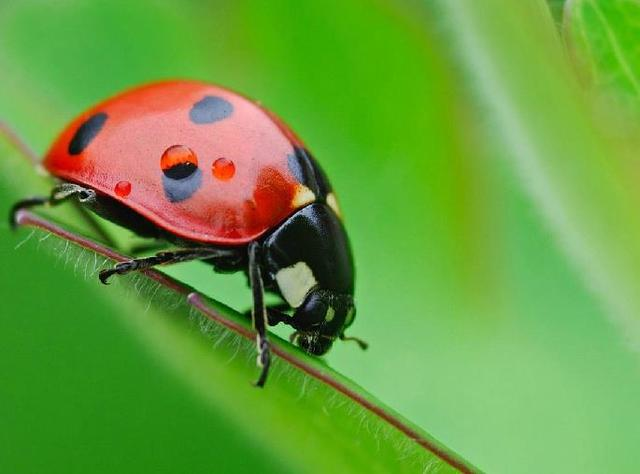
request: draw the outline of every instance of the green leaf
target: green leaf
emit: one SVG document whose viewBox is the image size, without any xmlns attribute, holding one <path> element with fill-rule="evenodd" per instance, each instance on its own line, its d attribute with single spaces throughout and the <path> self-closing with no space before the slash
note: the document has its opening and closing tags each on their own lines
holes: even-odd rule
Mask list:
<svg viewBox="0 0 640 474">
<path fill-rule="evenodd" d="M 77 291 L 88 293 L 91 300 L 110 299 L 104 310 L 96 303 L 91 311 L 108 311 L 110 317 L 116 317 L 139 337 L 160 360 L 208 407 L 225 418 L 218 423 L 226 425 L 222 431 L 239 431 L 248 438 L 244 449 L 262 452 L 262 463 L 273 467 L 275 472 L 381 472 L 471 472 L 475 469 L 353 383 L 335 372 L 318 359 L 305 354 L 297 348 L 273 335 L 272 341 L 275 358 L 267 388 L 260 390 L 249 385 L 257 374 L 253 332 L 247 319 L 222 304 L 199 295 L 193 289 L 155 271 L 129 278 L 107 289 L 96 284 L 96 274 L 104 257 L 121 261 L 126 259 L 103 246 L 28 212 L 21 211 L 18 215 L 19 225 L 46 231 L 35 235 L 39 239 L 53 235 L 63 238 L 64 245 L 49 238 L 43 249 L 54 249 L 67 262 L 73 262 Z M 0 149 L 5 158 L 3 163 L 13 176 L 24 175 L 24 182 L 45 194 L 51 185 L 35 186 L 35 173 L 30 176 L 25 159 L 6 146 Z M 85 250 L 78 251 L 69 246 L 69 241 Z M 194 325 L 200 328 L 203 334 L 193 331 Z M 67 287 L 64 292 L 74 292 L 74 287 Z M 226 463 L 240 465 L 227 458 Z"/>
<path fill-rule="evenodd" d="M 26 356 L 22 363 L 1 368 L 18 398 L 27 397 L 44 418 L 52 409 L 26 391 L 52 385 L 50 396 L 56 405 L 55 412 L 82 426 L 70 434 L 64 427 L 56 448 L 41 448 L 49 424 L 31 426 L 36 432 L 28 445 L 17 421 L 4 420 L 20 449 L 1 453 L 0 470 L 37 469 L 37 465 L 64 466 L 68 463 L 59 453 L 69 452 L 76 443 L 86 447 L 75 457 L 74 464 L 83 470 L 149 470 L 150 466 L 136 468 L 136 462 L 174 471 L 199 469 L 243 472 L 248 468 L 274 472 L 444 472 L 474 469 L 349 380 L 274 336 L 278 355 L 267 388 L 259 391 L 250 385 L 256 376 L 254 342 L 234 335 L 234 331 L 250 337 L 246 321 L 228 307 L 212 301 L 208 302 L 232 331 L 204 319 L 186 300 L 185 290 L 177 294 L 142 277 L 131 278 L 105 288 L 98 284 L 94 273 L 107 262 L 86 251 L 81 252 L 47 234 L 22 232 L 19 240 L 2 238 L 5 269 L 16 268 L 12 275 L 2 272 L 3 289 L 17 294 L 13 310 L 40 330 L 51 357 L 68 363 L 69 369 L 49 370 L 29 384 L 27 374 L 35 372 L 40 358 L 27 335 L 13 319 L 3 321 L 3 332 L 9 339 L 8 347 L 22 346 Z M 10 204 L 22 196 L 48 192 L 51 183 L 36 174 L 5 140 L 0 150 L 2 175 L 1 212 L 6 213 Z M 88 231 L 73 206 L 61 206 L 47 212 L 67 228 Z M 113 401 L 108 394 L 95 395 L 97 382 L 78 380 L 59 388 L 56 377 L 87 373 L 92 365 L 99 374 L 99 392 L 120 390 Z M 2 96 L 13 122 L 38 99 L 16 92 L 13 97 Z M 10 31 L 15 41 L 3 51 L 17 71 L 25 57 L 10 50 L 33 39 L 19 30 Z M 164 423 L 168 428 L 155 449 L 139 448 L 138 461 L 120 463 L 120 457 L 130 458 L 129 446 L 142 446 L 150 436 L 156 436 Z M 171 27 L 178 36 L 189 33 L 161 9 L 149 27 Z M 52 81 L 61 69 L 72 70 L 77 57 L 71 49 L 47 75 Z M 62 78 L 68 103 L 84 102 L 83 88 L 69 87 Z M 47 340 L 46 334 L 74 334 L 78 341 L 70 340 L 64 349 Z M 110 18 L 114 11 L 97 7 L 104 14 L 100 21 L 116 30 L 120 15 Z M 53 126 L 36 121 L 26 127 L 37 137 Z M 58 93 L 40 98 L 42 108 L 64 102 Z M 3 404 L 16 408 L 16 420 L 24 419 L 12 394 L 3 395 Z M 25 460 L 25 448 L 38 445 L 39 456 Z M 109 452 L 101 443 L 91 441 L 97 431 L 112 446 Z M 80 20 L 77 13 L 63 10 L 57 14 L 68 15 L 67 24 Z M 132 14 L 143 17 L 148 11 L 131 6 Z M 33 280 L 30 290 L 19 290 L 21 283 Z M 141 55 L 135 61 L 149 61 L 151 71 L 154 60 Z M 165 33 L 162 28 L 148 33 L 159 38 Z M 183 64 L 194 59 L 184 49 Z M 193 328 L 202 327 L 210 336 L 210 340 Z M 92 41 L 114 41 L 109 34 Z M 45 19 L 36 16 L 29 19 L 32 25 Z M 48 301 L 45 306 L 33 308 L 36 301 Z M 36 45 L 28 44 L 26 51 L 38 51 Z M 121 337 L 122 328 L 134 337 Z M 216 296 L 225 294 L 220 290 L 208 291 Z M 211 282 L 210 272 L 200 281 Z M 94 459 L 103 459 L 102 466 L 96 466 Z M 437 451 L 444 461 L 426 448 Z M 249 301 L 243 293 L 242 306 Z M 20 14 L 33 14 L 28 8 Z M 92 14 L 83 18 L 90 23 Z"/>
<path fill-rule="evenodd" d="M 640 4 L 634 0 L 570 0 L 565 21 L 565 34 L 573 54 L 584 75 L 590 79 L 591 85 L 616 97 L 620 108 L 630 108 L 637 114 L 640 110 L 640 57 L 637 50 L 637 45 L 640 34 Z"/>
<path fill-rule="evenodd" d="M 585 273 L 585 277 L 608 306 L 608 312 L 640 345 L 640 295 L 637 290 L 640 279 L 640 248 L 633 243 L 640 241 L 640 217 L 637 212 L 639 198 L 634 190 L 637 177 L 622 151 L 606 140 L 589 110 L 575 91 L 577 84 L 563 60 L 560 46 L 550 24 L 542 19 L 543 10 L 539 1 L 526 1 L 505 12 L 507 21 L 498 20 L 468 2 L 444 7 L 455 21 L 461 41 L 467 48 L 463 57 L 476 74 L 482 99 L 490 105 L 495 123 L 500 127 L 504 143 L 509 148 L 512 161 L 517 168 L 534 201 L 546 216 L 565 250 Z M 508 45 L 500 44 L 506 35 L 511 39 Z M 513 52 L 518 49 L 526 52 L 519 57 Z M 544 51 L 537 47 L 539 43 L 548 46 Z"/>
<path fill-rule="evenodd" d="M 76 282 L 70 273 L 77 268 L 82 276 L 91 273 L 93 258 L 77 259 L 65 245 L 55 248 L 66 264 L 58 269 L 37 250 L 46 246 L 33 238 L 22 246 L 20 240 L 2 237 L 3 251 L 8 255 L 2 274 L 3 289 L 16 294 L 9 310 L 17 316 L 4 321 L 5 348 L 25 351 L 20 365 L 2 367 L 2 373 L 29 411 L 44 417 L 51 411 L 38 392 L 42 384 L 53 387 L 49 395 L 55 402 L 60 418 L 82 427 L 77 430 L 61 428 L 57 448 L 48 449 L 44 440 L 54 437 L 44 425 L 27 443 L 29 415 L 17 411 L 5 424 L 17 439 L 17 449 L 0 457 L 12 471 L 22 464 L 69 465 L 60 455 L 79 443 L 86 447 L 76 458 L 76 465 L 96 473 L 92 459 L 104 459 L 105 470 L 127 456 L 131 446 L 141 447 L 137 458 L 176 472 L 216 465 L 221 471 L 259 469 L 321 472 L 331 469 L 355 471 L 431 469 L 443 465 L 412 440 L 386 427 L 330 389 L 278 364 L 264 393 L 249 386 L 255 375 L 253 345 L 227 337 L 215 348 L 201 349 L 197 358 L 187 341 L 200 336 L 192 330 L 185 336 L 164 327 L 163 292 L 151 287 L 151 307 L 143 297 L 136 304 L 114 288 L 101 288 L 94 279 Z M 312 104 L 300 94 L 333 94 L 329 83 L 310 76 L 307 89 L 293 74 L 277 80 L 261 70 L 262 59 L 270 54 L 256 49 L 285 34 L 293 34 L 292 28 L 267 28 L 259 23 L 273 16 L 273 22 L 284 21 L 292 9 L 284 3 L 279 14 L 270 6 L 240 4 L 220 9 L 212 4 L 175 2 L 162 5 L 153 2 L 69 3 L 54 10 L 55 19 L 44 14 L 39 2 L 0 6 L 0 33 L 3 38 L 0 59 L 4 87 L 0 91 L 2 117 L 16 127 L 40 153 L 66 121 L 93 102 L 130 84 L 169 77 L 208 78 L 280 105 L 274 109 L 287 116 L 297 104 Z M 203 266 L 193 265 L 173 270 L 174 274 L 241 310 L 251 300 L 241 275 L 216 278 Z M 419 42 L 398 56 L 394 50 L 404 42 L 402 25 L 389 22 L 381 10 L 369 21 L 390 33 L 377 41 L 404 64 L 417 57 L 414 69 L 424 75 L 431 70 L 430 58 L 423 58 Z M 366 376 L 388 381 L 388 369 L 374 360 L 385 360 L 389 350 L 383 343 L 365 354 L 346 344 L 331 354 L 349 361 L 366 383 Z M 0 197 L 5 210 L 13 200 L 45 188 L 26 171 L 18 169 L 3 149 L 3 175 L 7 180 Z M 30 331 L 20 332 L 22 320 L 38 326 L 50 354 L 67 363 L 32 380 L 29 376 L 42 361 Z M 322 162 L 337 169 L 336 175 L 356 176 L 357 162 L 339 172 L 352 139 L 343 136 L 342 144 L 320 147 L 338 149 Z M 94 394 L 96 382 L 79 380 L 59 386 L 55 381 L 75 374 L 100 373 L 100 394 Z M 143 447 L 145 440 L 156 435 L 167 410 L 170 414 L 170 428 L 153 450 Z M 398 392 L 386 381 L 381 385 L 392 393 L 411 396 L 423 406 L 430 405 L 423 399 L 424 387 Z M 198 399 L 164 372 L 172 366 L 197 389 Z M 321 137 L 314 117 L 327 111 L 314 106 L 317 112 L 295 114 L 307 118 L 306 128 Z M 355 135 L 376 136 L 376 127 L 363 121 Z M 45 334 L 74 334 L 62 347 Z M 363 298 L 362 314 L 372 314 L 377 302 Z M 342 20 L 343 34 L 355 34 L 346 15 Z M 320 41 L 321 35 L 311 35 L 292 21 L 304 38 Z M 3 405 L 18 406 L 12 395 L 3 395 Z M 355 62 L 357 68 L 370 68 L 372 63 L 362 58 Z M 351 120 L 361 120 L 356 106 L 348 111 Z M 75 229 L 77 216 L 67 215 L 66 224 Z M 130 321 L 136 330 L 121 330 L 122 320 Z M 56 217 L 72 210 L 63 207 L 51 211 Z M 38 457 L 25 456 L 32 446 L 38 446 Z M 92 442 L 97 432 L 111 444 Z M 253 47 L 253 57 L 245 62 L 240 59 Z M 392 112 L 392 105 L 378 101 L 380 108 Z M 116 390 L 115 402 L 102 393 Z M 69 400 L 83 399 L 80 409 Z M 358 8 L 351 7 L 351 17 L 359 16 Z M 98 341 L 104 341 L 97 353 L 92 352 Z M 353 62 L 347 55 L 341 68 Z M 322 123 L 332 124 L 331 117 L 323 117 Z M 171 321 L 185 317 L 178 311 Z M 406 133 L 399 125 L 393 133 Z M 346 14 L 342 4 L 333 6 Z M 348 190 L 347 183 L 333 183 Z M 142 348 L 134 338 L 147 342 Z M 136 471 L 135 462 L 125 468 Z M 202 357 L 200 365 L 189 362 Z M 391 81 L 388 90 L 399 87 Z M 102 418 L 94 413 L 99 405 Z M 147 356 L 146 345 L 155 357 Z"/>
<path fill-rule="evenodd" d="M 551 285 L 541 285 L 540 280 L 532 275 L 526 287 L 537 293 L 541 301 L 530 300 L 536 317 L 548 321 L 554 317 L 558 322 L 547 336 L 553 338 L 562 325 L 580 334 L 589 312 L 608 319 L 619 332 L 617 345 L 630 349 L 629 356 L 637 358 L 640 336 L 640 228 L 637 159 L 629 150 L 637 150 L 637 142 L 629 137 L 614 140 L 617 119 L 608 124 L 601 116 L 594 116 L 594 101 L 585 95 L 568 61 L 545 2 L 538 0 L 526 0 L 515 2 L 465 0 L 454 2 L 438 1 L 439 11 L 448 24 L 448 40 L 455 45 L 458 62 L 464 71 L 466 90 L 480 106 L 481 136 L 491 140 L 490 150 L 504 158 L 510 167 L 502 177 L 527 192 L 527 204 L 534 207 L 554 238 L 556 247 L 564 254 L 573 277 L 596 298 L 587 304 L 591 309 L 578 317 L 577 308 L 590 299 L 582 295 L 571 301 L 558 297 L 553 285 L 565 278 L 551 272 L 545 274 Z M 607 443 L 608 449 L 590 451 L 594 459 L 578 468 L 568 460 L 574 457 L 556 454 L 554 458 L 565 467 L 554 466 L 554 470 L 577 470 L 596 472 L 609 469 L 632 472 L 633 458 L 612 446 L 627 442 L 612 429 L 606 436 L 600 433 L 591 437 L 592 448 L 599 442 Z M 520 274 L 540 269 L 528 258 L 518 256 L 520 270 Z M 637 382 L 637 375 L 629 373 L 619 381 L 625 388 Z M 609 448 L 618 451 L 617 467 L 612 469 Z M 554 388 L 557 394 L 574 382 L 558 381 Z M 609 411 L 614 405 L 609 393 L 602 401 Z M 526 205 L 513 208 L 525 214 L 529 212 Z M 583 392 L 595 397 L 596 390 L 593 386 Z M 534 458 L 526 456 L 528 469 L 535 464 Z M 593 354 L 593 350 L 584 346 L 582 355 Z M 546 239 L 539 233 L 532 242 Z M 571 424 L 575 430 L 580 422 L 574 419 Z M 610 114 L 615 117 L 615 111 L 607 110 L 603 115 Z M 575 445 L 574 452 L 586 452 Z M 523 305 L 514 311 L 527 311 Z M 526 250 L 537 252 L 533 245 Z M 635 411 L 631 418 L 639 419 Z M 597 405 L 589 403 L 589 410 Z"/>
<path fill-rule="evenodd" d="M 326 357 L 327 363 L 488 472 L 538 473 L 541 463 L 555 472 L 634 472 L 640 392 L 636 355 L 625 346 L 626 331 L 614 328 L 579 267 L 564 249 L 571 246 L 537 204 L 560 199 L 562 210 L 580 204 L 563 200 L 565 191 L 574 197 L 583 178 L 569 169 L 557 192 L 546 195 L 539 174 L 511 166 L 521 147 L 503 147 L 523 115 L 529 125 L 526 138 L 546 142 L 548 132 L 556 149 L 563 137 L 574 153 L 583 133 L 587 149 L 600 127 L 582 126 L 581 95 L 574 83 L 559 90 L 548 79 L 537 83 L 540 74 L 570 75 L 545 3 L 491 1 L 486 6 L 488 31 L 475 31 L 451 21 L 455 7 L 477 17 L 477 6 L 471 2 L 417 2 L 346 0 L 311 2 L 288 0 L 89 2 L 84 0 L 0 2 L 0 114 L 41 154 L 63 126 L 87 106 L 126 87 L 171 76 L 201 79 L 225 85 L 258 99 L 293 126 L 325 168 L 338 195 L 355 255 L 357 316 L 352 332 L 372 344 L 365 353 L 347 344 L 336 345 Z M 70 461 L 79 472 L 211 471 L 286 470 L 285 446 L 271 452 L 275 440 L 256 442 L 252 432 L 188 387 L 165 360 L 172 351 L 147 342 L 144 331 L 123 326 L 112 298 L 122 284 L 94 291 L 95 278 L 80 286 L 85 267 L 59 249 L 60 259 L 47 258 L 46 243 L 33 238 L 14 251 L 29 232 L 0 235 L 0 287 L 4 294 L 0 333 L 3 351 L 11 356 L 0 359 L 0 406 L 13 408 L 0 411 L 0 462 L 11 463 L 9 471 L 70 470 Z M 204 265 L 190 264 L 168 269 L 173 277 L 241 311 L 251 299 L 242 275 L 215 275 Z M 0 186 L 0 204 L 38 190 L 0 156 L 2 175 L 12 187 Z M 517 120 L 496 120 L 496 103 L 487 99 L 485 78 L 492 54 L 500 57 L 502 68 L 492 94 L 504 94 L 498 108 L 515 107 Z M 256 374 L 249 346 L 243 359 L 247 367 L 236 383 L 243 391 Z M 606 256 L 597 255 L 594 264 L 619 251 L 620 237 L 614 233 Z M 559 224 L 584 230 L 582 215 Z M 602 157 L 618 156 L 618 147 L 605 143 Z M 563 133 L 577 114 L 580 133 Z M 611 186 L 580 194 L 595 200 Z M 268 403 L 260 398 L 241 409 L 257 410 Z M 463 57 L 463 68 L 450 64 L 452 51 Z M 594 215 L 619 209 L 600 202 Z M 523 32 L 542 30 L 546 33 L 522 39 Z M 611 278 L 597 267 L 587 275 Z M 63 221 L 74 226 L 82 222 L 69 215 Z M 537 79 L 514 82 L 514 74 Z M 544 196 L 531 200 L 532 188 Z M 71 210 L 58 207 L 52 217 Z"/>
<path fill-rule="evenodd" d="M 555 21 L 558 25 L 562 24 L 564 14 L 564 10 L 567 0 L 547 0 L 553 17 Z"/>
</svg>

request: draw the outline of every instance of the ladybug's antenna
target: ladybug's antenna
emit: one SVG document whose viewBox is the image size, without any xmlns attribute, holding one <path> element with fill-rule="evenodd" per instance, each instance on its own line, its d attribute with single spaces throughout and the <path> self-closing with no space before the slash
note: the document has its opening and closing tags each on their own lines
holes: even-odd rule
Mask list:
<svg viewBox="0 0 640 474">
<path fill-rule="evenodd" d="M 346 336 L 343 333 L 339 338 L 344 341 L 353 341 L 357 343 L 362 350 L 366 350 L 368 348 L 369 344 L 365 341 L 361 339 L 356 337 Z"/>
</svg>

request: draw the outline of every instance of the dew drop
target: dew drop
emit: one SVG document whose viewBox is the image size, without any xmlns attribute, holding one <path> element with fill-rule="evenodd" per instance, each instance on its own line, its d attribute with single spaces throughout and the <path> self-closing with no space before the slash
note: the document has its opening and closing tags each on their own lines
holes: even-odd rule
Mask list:
<svg viewBox="0 0 640 474">
<path fill-rule="evenodd" d="M 116 195 L 122 198 L 123 198 L 127 197 L 130 193 L 132 188 L 131 183 L 127 181 L 119 181 L 115 186 L 114 190 Z"/>
<path fill-rule="evenodd" d="M 198 160 L 195 152 L 186 146 L 180 145 L 173 145 L 164 151 L 163 155 L 161 157 L 160 165 L 163 172 L 168 178 L 175 179 L 177 180 L 187 178 L 196 172 L 198 168 Z"/>
<path fill-rule="evenodd" d="M 212 170 L 214 177 L 220 180 L 225 181 L 229 180 L 234 176 L 235 172 L 235 167 L 234 162 L 225 158 L 219 158 L 213 163 Z"/>
</svg>

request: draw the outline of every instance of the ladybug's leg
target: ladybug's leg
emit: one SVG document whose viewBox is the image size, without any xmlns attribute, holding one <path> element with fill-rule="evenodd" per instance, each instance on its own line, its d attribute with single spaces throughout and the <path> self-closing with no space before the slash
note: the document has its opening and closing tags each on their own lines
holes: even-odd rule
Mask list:
<svg viewBox="0 0 640 474">
<path fill-rule="evenodd" d="M 290 324 L 293 317 L 284 311 L 291 307 L 286 303 L 281 303 L 283 304 L 274 305 L 267 307 L 267 316 L 269 325 L 274 326 L 280 323 Z"/>
<path fill-rule="evenodd" d="M 17 221 L 16 216 L 19 210 L 24 209 L 28 209 L 34 207 L 38 207 L 50 203 L 50 197 L 37 196 L 23 199 L 15 203 L 11 208 L 9 214 L 9 224 L 11 228 L 15 230 L 17 225 Z"/>
<path fill-rule="evenodd" d="M 292 316 L 286 313 L 286 310 L 290 309 L 290 307 L 286 302 L 277 304 L 266 306 L 267 318 L 269 326 L 274 326 L 282 322 L 283 323 L 291 325 Z M 247 317 L 252 317 L 252 308 L 242 313 Z"/>
<path fill-rule="evenodd" d="M 87 189 L 75 184 L 67 183 L 62 183 L 54 187 L 49 197 L 39 196 L 24 199 L 15 203 L 11 208 L 9 216 L 10 226 L 15 229 L 16 223 L 16 215 L 19 210 L 45 205 L 53 206 L 62 202 L 76 195 L 80 203 L 86 203 L 95 200 L 96 194 L 92 189 Z"/>
<path fill-rule="evenodd" d="M 165 241 L 158 240 L 147 243 L 143 243 L 129 248 L 129 254 L 134 256 L 146 253 L 157 252 L 168 247 L 169 243 Z"/>
<path fill-rule="evenodd" d="M 260 245 L 254 242 L 249 245 L 248 251 L 249 253 L 249 276 L 250 284 L 253 296 L 253 304 L 252 317 L 253 325 L 257 333 L 257 347 L 258 353 L 257 362 L 258 366 L 262 369 L 259 377 L 255 384 L 257 387 L 263 387 L 266 381 L 270 364 L 270 352 L 269 343 L 267 339 L 267 312 L 264 300 L 264 288 L 261 274 L 260 255 Z"/>
<path fill-rule="evenodd" d="M 138 259 L 134 259 L 118 263 L 112 269 L 102 270 L 99 274 L 99 279 L 104 284 L 108 284 L 108 280 L 113 274 L 123 275 L 134 271 L 138 271 L 148 269 L 158 265 L 165 265 L 197 260 L 207 260 L 235 255 L 235 251 L 215 248 L 194 248 L 172 251 L 160 252 L 153 256 Z"/>
<path fill-rule="evenodd" d="M 5 122 L 0 119 L 0 136 L 4 136 L 22 156 L 28 159 L 31 163 L 37 167 L 41 167 L 41 159 L 38 155 L 14 129 Z M 78 208 L 83 218 L 92 229 L 97 232 L 100 237 L 110 246 L 114 246 L 114 242 L 97 221 L 89 212 L 86 208 L 79 206 Z M 50 203 L 49 198 L 36 198 L 26 199 L 16 204 L 22 204 L 22 206 L 15 209 L 15 212 L 12 212 L 10 224 L 15 228 L 15 221 L 12 216 L 21 208 L 33 207 L 39 205 Z"/>
</svg>

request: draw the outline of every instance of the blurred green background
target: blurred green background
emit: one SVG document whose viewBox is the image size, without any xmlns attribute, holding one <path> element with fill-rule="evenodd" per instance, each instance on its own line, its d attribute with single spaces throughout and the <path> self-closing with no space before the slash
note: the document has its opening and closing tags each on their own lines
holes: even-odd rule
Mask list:
<svg viewBox="0 0 640 474">
<path fill-rule="evenodd" d="M 634 472 L 640 462 L 636 447 L 640 434 L 640 378 L 637 355 L 620 325 L 612 324 L 611 309 L 591 289 L 543 209 L 530 192 L 529 177 L 512 165 L 513 148 L 504 145 L 506 131 L 491 120 L 491 104 L 478 99 L 484 89 L 481 53 L 511 54 L 534 70 L 538 62 L 509 46 L 512 36 L 497 38 L 497 49 L 483 49 L 469 28 L 477 16 L 471 2 L 366 0 L 303 2 L 281 0 L 92 2 L 32 0 L 0 3 L 0 118 L 11 125 L 41 154 L 66 122 L 92 103 L 131 85 L 163 78 L 194 78 L 220 83 L 257 99 L 292 125 L 321 162 L 339 193 L 356 258 L 358 318 L 351 332 L 371 342 L 367 353 L 341 343 L 327 356 L 327 362 L 483 470 L 490 472 Z M 11 234 L 5 226 L 0 231 L 2 309 L 0 323 L 0 472 L 203 472 L 292 471 L 287 459 L 274 455 L 226 411 L 201 400 L 144 338 L 144 330 L 113 315 L 123 309 L 97 285 L 63 259 L 52 258 L 45 242 L 33 239 L 18 247 L 30 231 Z M 248 308 L 249 296 L 242 276 L 216 276 L 206 267 L 193 263 L 169 271 L 236 309 Z M 1 164 L 0 211 L 4 214 L 13 200 L 33 193 L 12 176 L 12 168 Z M 553 19 L 544 2 L 524 0 L 538 13 L 529 20 L 552 38 L 562 17 L 561 2 L 552 2 Z M 484 6 L 493 17 L 521 18 L 517 7 L 493 0 Z M 529 114 L 553 123 L 553 107 L 541 92 Z M 537 43 L 539 57 L 561 56 L 561 42 Z M 537 87 L 524 81 L 517 86 L 529 92 Z M 249 405 L 237 409 L 251 412 L 261 406 Z M 568 142 L 587 137 L 579 131 Z"/>
</svg>

